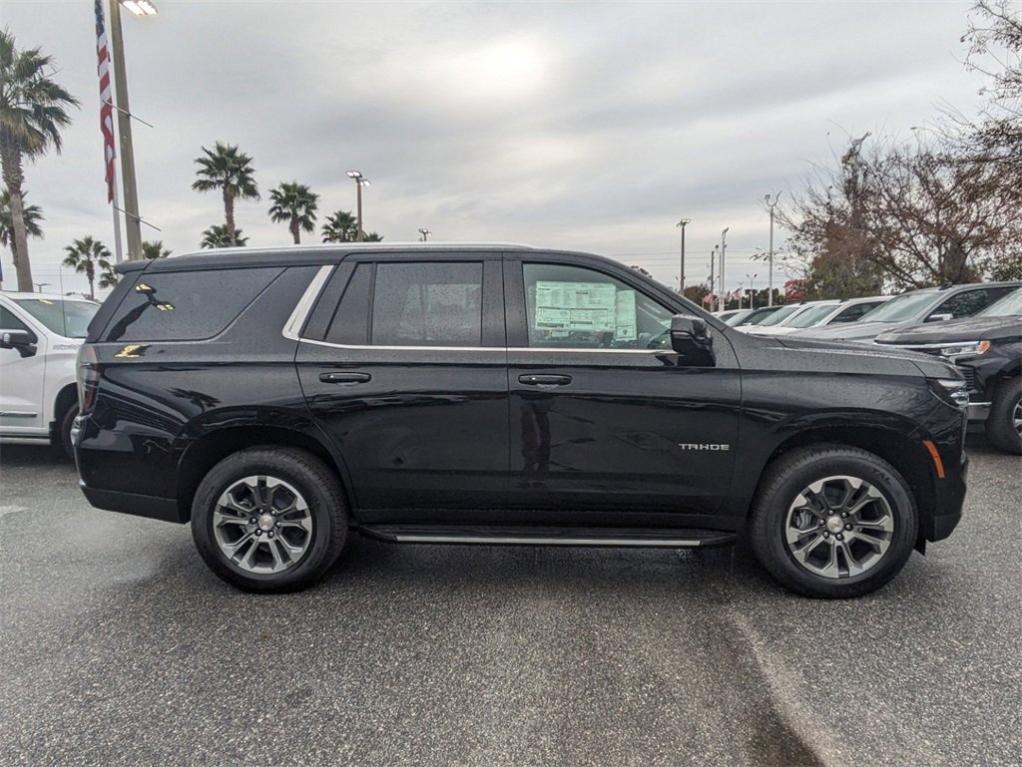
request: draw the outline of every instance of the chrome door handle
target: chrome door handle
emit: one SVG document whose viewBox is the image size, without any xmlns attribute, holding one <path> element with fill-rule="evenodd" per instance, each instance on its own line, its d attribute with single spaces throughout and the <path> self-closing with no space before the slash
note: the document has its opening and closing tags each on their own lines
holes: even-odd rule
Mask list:
<svg viewBox="0 0 1022 767">
<path fill-rule="evenodd" d="M 569 385 L 572 381 L 571 376 L 554 374 L 524 374 L 519 376 L 518 380 L 521 384 L 544 387 Z"/>
<path fill-rule="evenodd" d="M 371 380 L 371 375 L 367 373 L 346 371 L 336 371 L 332 372 L 326 372 L 319 375 L 320 382 L 335 384 L 346 384 L 350 385 L 367 382 Z"/>
</svg>

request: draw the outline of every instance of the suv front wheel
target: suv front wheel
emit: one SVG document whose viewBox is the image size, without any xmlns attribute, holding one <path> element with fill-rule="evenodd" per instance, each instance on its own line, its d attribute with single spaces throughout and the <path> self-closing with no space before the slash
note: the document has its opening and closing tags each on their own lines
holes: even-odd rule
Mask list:
<svg viewBox="0 0 1022 767">
<path fill-rule="evenodd" d="M 302 588 L 321 578 L 341 553 L 347 534 L 347 514 L 340 487 L 332 471 L 319 459 L 305 451 L 282 447 L 258 447 L 244 450 L 223 459 L 210 470 L 199 485 L 193 500 L 191 526 L 198 551 L 213 572 L 229 583 L 250 591 L 284 591 Z"/>
<path fill-rule="evenodd" d="M 912 552 L 918 531 L 917 511 L 905 480 L 891 465 L 872 453 L 856 448 L 837 445 L 818 445 L 792 451 L 769 467 L 754 509 L 751 522 L 751 544 L 759 560 L 777 581 L 793 591 L 809 597 L 844 598 L 860 596 L 882 587 L 900 571 Z"/>
</svg>

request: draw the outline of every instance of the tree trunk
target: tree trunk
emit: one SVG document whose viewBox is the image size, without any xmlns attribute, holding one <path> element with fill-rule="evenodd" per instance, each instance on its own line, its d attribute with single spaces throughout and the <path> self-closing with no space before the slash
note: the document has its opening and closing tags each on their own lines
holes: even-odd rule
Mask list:
<svg viewBox="0 0 1022 767">
<path fill-rule="evenodd" d="M 23 178 L 20 153 L 17 149 L 7 146 L 0 154 L 0 162 L 4 181 L 9 193 L 13 233 L 12 253 L 14 254 L 18 288 L 22 292 L 32 292 L 34 286 L 32 276 L 28 250 L 27 231 L 25 224 L 22 186 Z"/>
<path fill-rule="evenodd" d="M 294 244 L 300 244 L 300 228 L 298 220 L 293 217 L 290 223 L 290 228 L 293 238 Z"/>
<path fill-rule="evenodd" d="M 94 291 L 94 287 L 95 271 L 91 259 L 86 262 L 86 274 L 89 285 L 89 297 L 91 300 L 95 300 Z"/>
<path fill-rule="evenodd" d="M 234 214 L 234 201 L 233 197 L 227 189 L 224 189 L 223 196 L 227 232 L 230 245 L 232 246 L 236 245 L 236 232 Z"/>
</svg>

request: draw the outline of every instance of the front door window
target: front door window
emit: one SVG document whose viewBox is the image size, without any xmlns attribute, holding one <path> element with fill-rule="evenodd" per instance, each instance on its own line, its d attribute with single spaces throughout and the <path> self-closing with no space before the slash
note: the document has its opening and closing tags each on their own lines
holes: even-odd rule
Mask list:
<svg viewBox="0 0 1022 767">
<path fill-rule="evenodd" d="M 525 263 L 523 271 L 526 297 L 528 342 L 531 348 L 617 349 L 670 349 L 670 334 L 671 312 L 637 290 L 614 278 L 590 269 L 566 265 Z"/>
</svg>

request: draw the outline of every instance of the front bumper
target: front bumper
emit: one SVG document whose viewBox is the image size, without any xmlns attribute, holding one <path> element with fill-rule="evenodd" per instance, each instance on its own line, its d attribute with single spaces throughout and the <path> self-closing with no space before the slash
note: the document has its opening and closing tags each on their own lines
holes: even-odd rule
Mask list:
<svg viewBox="0 0 1022 767">
<path fill-rule="evenodd" d="M 953 470 L 948 470 L 944 478 L 936 480 L 936 493 L 933 514 L 923 516 L 921 531 L 923 537 L 927 540 L 933 542 L 945 539 L 951 535 L 961 519 L 967 487 L 967 479 L 969 463 L 968 458 L 963 452 L 961 464 Z"/>
</svg>

